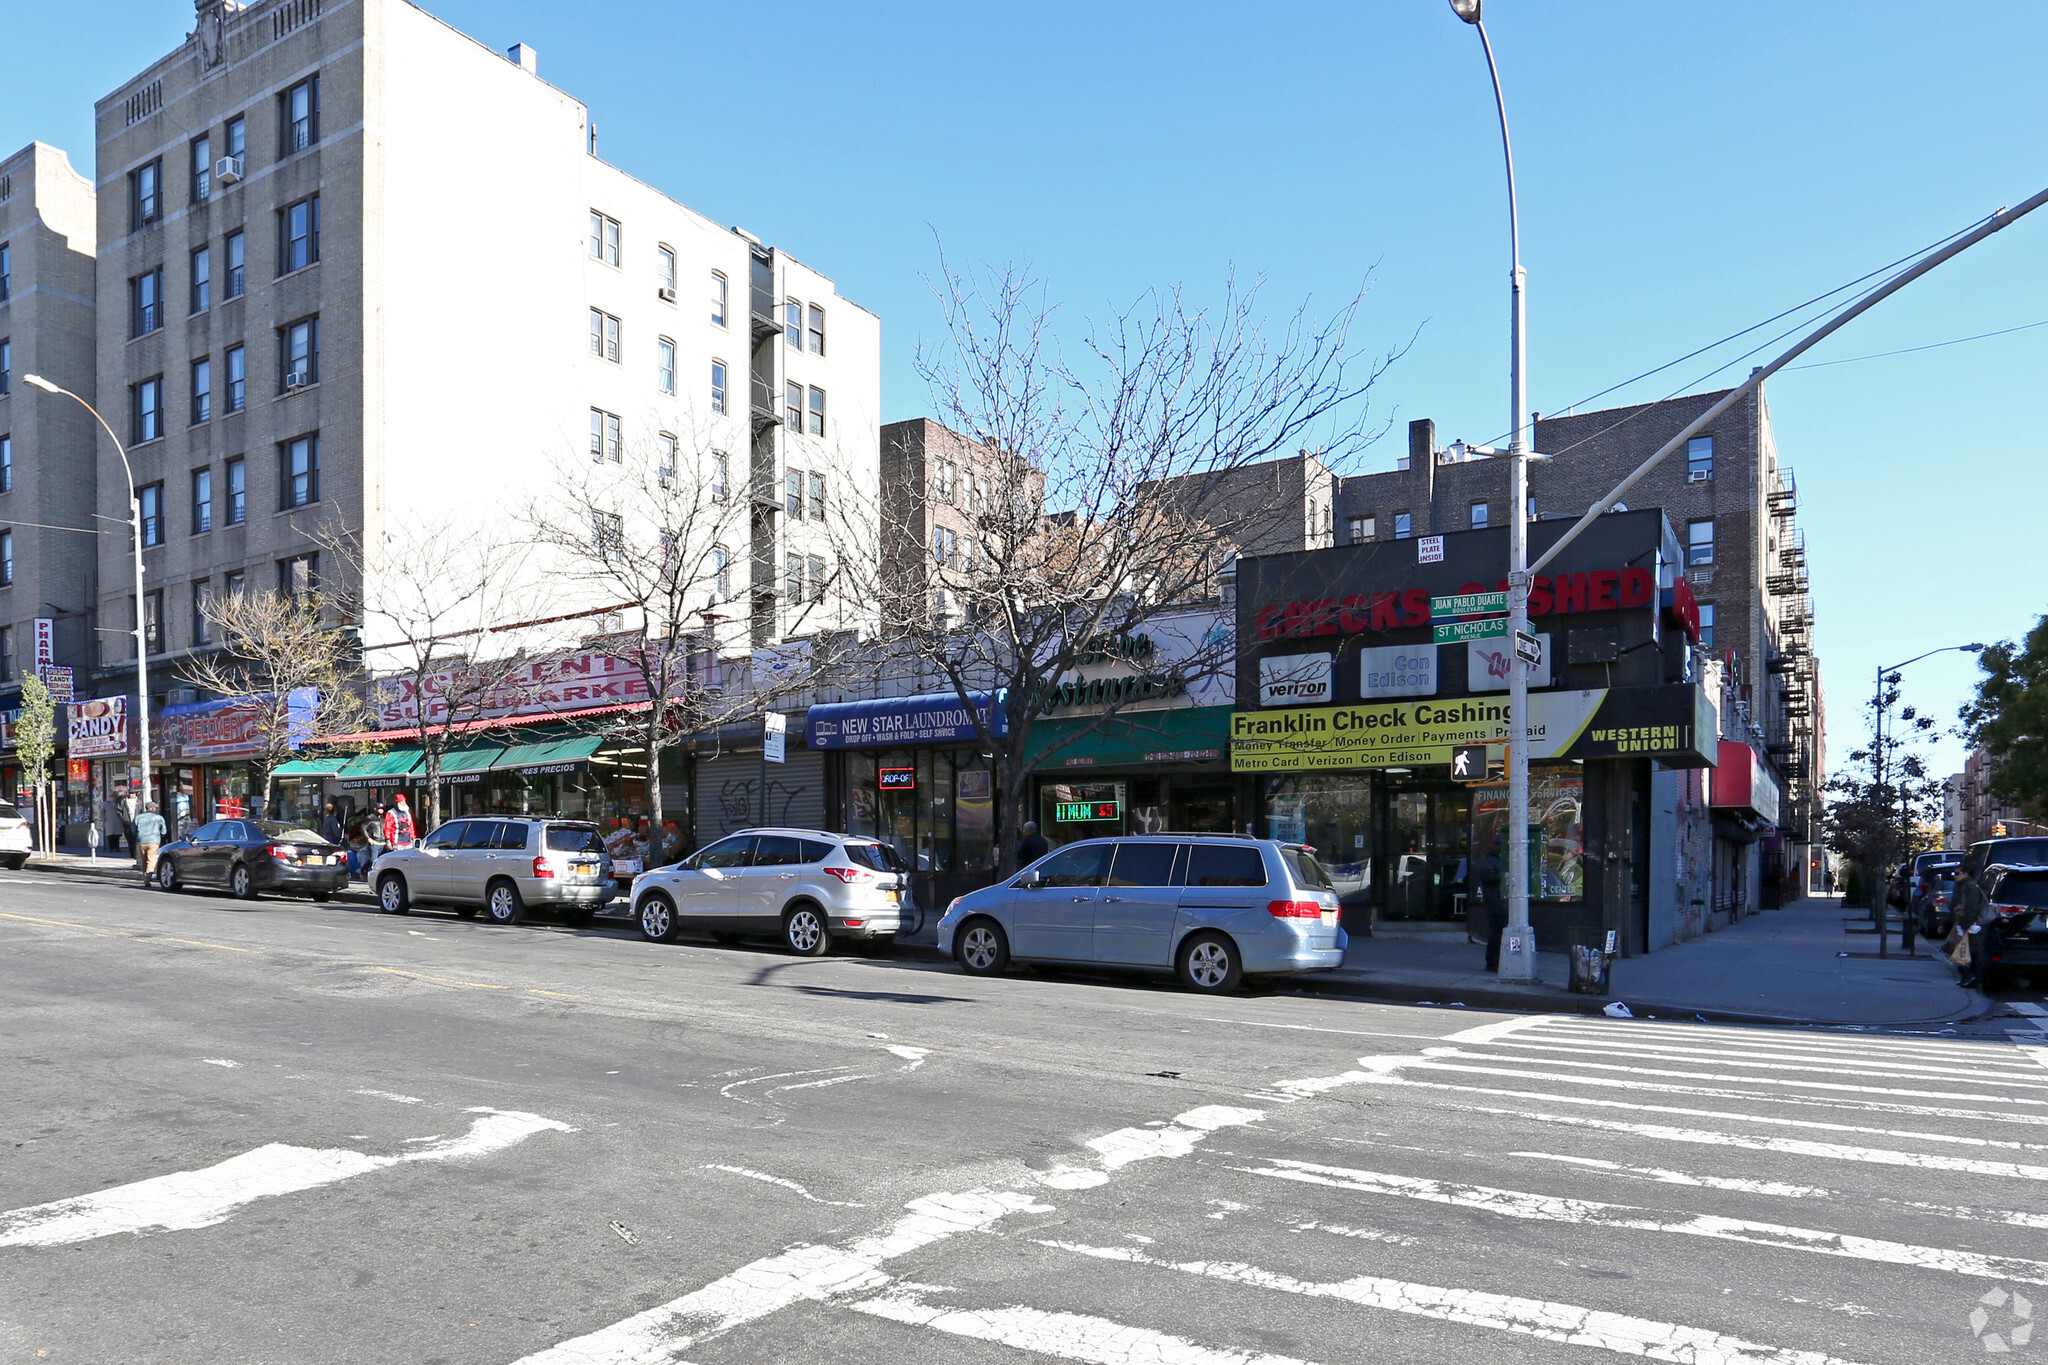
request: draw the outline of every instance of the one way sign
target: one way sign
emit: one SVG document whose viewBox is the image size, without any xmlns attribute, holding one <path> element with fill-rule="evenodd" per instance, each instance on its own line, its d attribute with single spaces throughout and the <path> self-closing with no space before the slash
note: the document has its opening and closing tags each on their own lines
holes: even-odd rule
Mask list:
<svg viewBox="0 0 2048 1365">
<path fill-rule="evenodd" d="M 1488 774 L 1487 745 L 1455 746 L 1452 758 L 1452 776 L 1454 780 L 1475 781 L 1483 780 Z"/>
</svg>

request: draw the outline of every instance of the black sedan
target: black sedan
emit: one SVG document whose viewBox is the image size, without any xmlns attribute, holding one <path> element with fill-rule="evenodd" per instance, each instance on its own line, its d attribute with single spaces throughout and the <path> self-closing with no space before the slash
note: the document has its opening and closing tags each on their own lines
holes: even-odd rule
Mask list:
<svg viewBox="0 0 2048 1365">
<path fill-rule="evenodd" d="M 348 884 L 346 852 L 309 829 L 291 823 L 249 819 L 227 819 L 208 823 L 160 849 L 155 872 L 156 886 L 167 892 L 199 887 L 226 888 L 236 899 L 252 899 L 264 890 L 309 895 L 314 901 L 324 901 Z"/>
</svg>

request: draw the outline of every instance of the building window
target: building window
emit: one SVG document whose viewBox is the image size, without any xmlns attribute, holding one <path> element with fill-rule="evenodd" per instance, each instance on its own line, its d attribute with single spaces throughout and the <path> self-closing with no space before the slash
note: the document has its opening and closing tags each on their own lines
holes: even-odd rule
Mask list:
<svg viewBox="0 0 2048 1365">
<path fill-rule="evenodd" d="M 973 471 L 969 470 L 965 472 L 964 480 L 966 487 L 968 511 L 979 514 L 985 510 L 986 504 L 983 480 Z"/>
<path fill-rule="evenodd" d="M 599 510 L 593 512 L 592 517 L 594 550 L 603 558 L 624 555 L 624 545 L 622 514 Z"/>
<path fill-rule="evenodd" d="M 244 117 L 237 116 L 227 121 L 224 132 L 224 149 L 226 156 L 239 159 L 246 155 L 246 122 Z"/>
<path fill-rule="evenodd" d="M 678 438 L 673 433 L 663 432 L 657 436 L 658 476 L 663 487 L 667 487 L 673 485 L 677 472 L 679 448 Z"/>
<path fill-rule="evenodd" d="M 803 387 L 795 383 L 787 383 L 785 387 L 785 425 L 792 433 L 801 433 L 803 426 Z"/>
<path fill-rule="evenodd" d="M 302 605 L 319 589 L 318 553 L 309 553 L 278 561 L 278 593 Z"/>
<path fill-rule="evenodd" d="M 146 548 L 162 545 L 164 537 L 163 514 L 163 484 L 153 483 L 139 488 L 136 495 L 140 511 L 140 534 L 142 545 Z"/>
<path fill-rule="evenodd" d="M 211 256 L 210 247 L 203 246 L 191 252 L 190 261 L 191 277 L 190 312 L 195 314 L 209 311 L 211 304 Z"/>
<path fill-rule="evenodd" d="M 809 514 L 813 520 L 822 522 L 825 518 L 826 490 L 826 478 L 824 474 L 814 472 L 809 475 Z"/>
<path fill-rule="evenodd" d="M 240 297 L 245 293 L 246 279 L 246 241 L 244 231 L 237 230 L 229 233 L 225 240 L 225 264 L 226 270 L 224 298 L 231 299 Z"/>
<path fill-rule="evenodd" d="M 319 444 L 317 435 L 307 435 L 282 443 L 279 447 L 279 510 L 298 508 L 319 501 Z"/>
<path fill-rule="evenodd" d="M 280 156 L 287 156 L 311 146 L 319 138 L 319 77 L 313 76 L 292 86 L 279 97 L 281 141 Z"/>
<path fill-rule="evenodd" d="M 319 322 L 316 316 L 291 323 L 279 330 L 280 364 L 279 393 L 318 383 Z"/>
<path fill-rule="evenodd" d="M 792 606 L 802 604 L 804 594 L 805 572 L 805 557 L 792 551 L 785 556 L 785 601 Z"/>
<path fill-rule="evenodd" d="M 282 275 L 303 269 L 320 259 L 320 223 L 319 196 L 315 195 L 278 210 L 278 274 Z"/>
<path fill-rule="evenodd" d="M 224 466 L 226 501 L 226 525 L 239 525 L 245 523 L 247 507 L 246 466 L 244 457 L 236 456 L 226 460 Z"/>
<path fill-rule="evenodd" d="M 712 583 L 711 604 L 715 605 L 730 598 L 731 590 L 729 552 L 723 544 L 713 545 L 711 553 L 712 569 Z"/>
<path fill-rule="evenodd" d="M 14 671 L 14 660 L 12 627 L 0 625 L 0 683 L 13 681 Z"/>
<path fill-rule="evenodd" d="M 201 135 L 190 142 L 190 176 L 191 202 L 195 204 L 204 202 L 210 195 L 212 180 L 212 142 L 209 135 Z"/>
<path fill-rule="evenodd" d="M 616 317 L 593 307 L 589 310 L 590 350 L 593 356 L 616 363 L 620 361 L 620 320 Z"/>
<path fill-rule="evenodd" d="M 0 338 L 0 396 L 7 396 L 11 391 L 11 339 Z"/>
<path fill-rule="evenodd" d="M 784 512 L 790 520 L 801 520 L 804 511 L 803 492 L 804 484 L 802 472 L 792 469 L 786 472 Z"/>
<path fill-rule="evenodd" d="M 784 304 L 784 338 L 789 348 L 801 350 L 802 346 L 803 316 L 803 308 L 801 302 L 794 298 L 787 298 Z"/>
<path fill-rule="evenodd" d="M 713 271 L 711 278 L 711 320 L 714 325 L 721 327 L 727 326 L 729 295 L 729 284 L 727 276 L 721 272 Z"/>
<path fill-rule="evenodd" d="M 0 301 L 5 301 L 11 296 L 11 245 L 0 242 Z"/>
<path fill-rule="evenodd" d="M 1361 543 L 1373 540 L 1376 536 L 1376 518 L 1370 515 L 1350 518 L 1348 523 L 1349 539 L 1351 543 Z"/>
<path fill-rule="evenodd" d="M 1714 522 L 1711 518 L 1688 521 L 1687 548 L 1687 562 L 1691 565 L 1711 565 L 1714 561 Z"/>
<path fill-rule="evenodd" d="M 813 603 L 821 603 L 825 600 L 827 576 L 826 561 L 822 556 L 809 556 L 806 561 L 808 584 L 808 600 Z"/>
<path fill-rule="evenodd" d="M 12 446 L 11 435 L 0 435 L 0 493 L 12 491 L 13 481 Z"/>
<path fill-rule="evenodd" d="M 600 462 L 608 459 L 614 462 L 622 462 L 622 422 L 619 416 L 593 407 L 590 411 L 590 451 L 593 461 Z"/>
<path fill-rule="evenodd" d="M 231 414 L 242 412 L 246 406 L 246 352 L 243 346 L 237 345 L 228 349 L 225 355 L 225 411 Z"/>
<path fill-rule="evenodd" d="M 934 496 L 938 502 L 948 505 L 954 504 L 956 493 L 956 467 L 951 461 L 940 459 L 934 463 Z"/>
<path fill-rule="evenodd" d="M 213 527 L 213 486 L 210 467 L 191 471 L 191 499 L 192 531 L 195 535 L 210 532 Z"/>
<path fill-rule="evenodd" d="M 194 580 L 191 584 L 190 596 L 192 641 L 196 645 L 206 645 L 212 643 L 212 624 L 207 613 L 210 604 L 209 581 L 203 578 Z"/>
<path fill-rule="evenodd" d="M 713 360 L 711 366 L 711 406 L 714 413 L 722 414 L 727 412 L 727 375 L 725 363 L 721 360 Z"/>
<path fill-rule="evenodd" d="M 201 358 L 192 362 L 190 373 L 191 389 L 190 422 L 195 425 L 210 421 L 212 414 L 211 363 L 209 358 Z"/>
<path fill-rule="evenodd" d="M 162 377 L 158 376 L 143 381 L 132 387 L 131 444 L 137 444 L 158 439 L 162 434 Z"/>
<path fill-rule="evenodd" d="M 957 565 L 959 552 L 957 534 L 953 529 L 942 526 L 938 526 L 933 528 L 932 549 L 934 563 L 941 567 L 952 567 Z"/>
<path fill-rule="evenodd" d="M 245 595 L 246 571 L 239 569 L 224 572 L 222 592 L 223 598 L 238 599 Z"/>
<path fill-rule="evenodd" d="M 1526 514 L 1527 519 L 1533 521 L 1539 519 L 1536 495 L 1530 494 L 1527 499 Z"/>
<path fill-rule="evenodd" d="M 13 584 L 14 576 L 13 534 L 11 530 L 0 531 L 0 586 L 8 586 Z"/>
<path fill-rule="evenodd" d="M 594 209 L 590 213 L 589 253 L 592 258 L 615 267 L 619 266 L 621 261 L 621 229 L 618 221 Z"/>
<path fill-rule="evenodd" d="M 809 392 L 810 423 L 809 428 L 812 435 L 824 436 L 826 428 L 826 400 L 824 391 L 816 387 L 810 387 Z"/>
<path fill-rule="evenodd" d="M 1715 641 L 1715 606 L 1709 603 L 1697 603 L 1699 619 L 1699 642 L 1702 649 L 1713 650 Z"/>
<path fill-rule="evenodd" d="M 657 340 L 657 386 L 659 391 L 665 394 L 674 394 L 676 390 L 676 347 L 674 341 L 664 337 Z"/>
<path fill-rule="evenodd" d="M 1486 528 L 1489 524 L 1490 507 L 1487 501 L 1473 501 L 1469 508 L 1471 529 Z"/>
<path fill-rule="evenodd" d="M 164 650 L 163 622 L 164 618 L 164 606 L 163 591 L 159 589 L 147 592 L 144 596 L 144 645 L 149 654 L 161 654 Z"/>
<path fill-rule="evenodd" d="M 161 219 L 163 212 L 161 159 L 140 166 L 129 174 L 131 206 L 131 231 L 139 231 L 144 227 Z"/>
<path fill-rule="evenodd" d="M 677 280 L 677 265 L 675 252 L 664 244 L 657 247 L 657 274 L 659 288 L 665 291 L 664 297 L 670 302 L 674 302 Z"/>
<path fill-rule="evenodd" d="M 1714 466 L 1714 439 L 1711 435 L 1689 438 L 1687 445 L 1687 459 L 1688 479 L 1702 481 L 1711 479 Z"/>
<path fill-rule="evenodd" d="M 131 279 L 131 336 L 141 336 L 155 331 L 163 326 L 163 274 L 161 266 Z"/>
<path fill-rule="evenodd" d="M 729 495 L 730 457 L 726 452 L 718 451 L 713 454 L 713 467 L 711 489 L 712 499 L 716 502 L 725 502 Z"/>
<path fill-rule="evenodd" d="M 808 307 L 808 347 L 811 352 L 821 356 L 825 354 L 825 313 L 821 306 L 813 304 Z"/>
<path fill-rule="evenodd" d="M 1412 517 L 1411 513 L 1403 511 L 1395 513 L 1394 520 L 1394 537 L 1398 540 L 1412 537 Z"/>
</svg>

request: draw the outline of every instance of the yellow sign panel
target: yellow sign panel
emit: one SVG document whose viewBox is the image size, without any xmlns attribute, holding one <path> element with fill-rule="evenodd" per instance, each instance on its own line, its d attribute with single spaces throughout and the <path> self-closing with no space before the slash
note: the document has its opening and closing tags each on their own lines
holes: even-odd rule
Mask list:
<svg viewBox="0 0 2048 1365">
<path fill-rule="evenodd" d="M 1327 707 L 1234 712 L 1232 719 L 1232 769 L 1241 772 L 1368 768 L 1451 763 L 1456 747 L 1507 743 L 1511 735 L 1508 698 L 1497 696 Z M 1557 757 L 1580 737 L 1606 694 L 1603 689 L 1531 696 L 1528 735 L 1531 759 Z"/>
</svg>

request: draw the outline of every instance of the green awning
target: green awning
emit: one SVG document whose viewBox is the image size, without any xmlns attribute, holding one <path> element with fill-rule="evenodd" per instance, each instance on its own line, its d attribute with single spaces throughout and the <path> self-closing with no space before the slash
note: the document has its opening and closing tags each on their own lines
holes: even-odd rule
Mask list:
<svg viewBox="0 0 2048 1365">
<path fill-rule="evenodd" d="M 1232 709 L 1228 706 L 1120 712 L 1104 721 L 1092 716 L 1039 719 L 1033 724 L 1026 766 L 1035 771 L 1056 772 L 1101 768 L 1220 762 L 1228 759 Z"/>
<path fill-rule="evenodd" d="M 566 737 L 511 746 L 503 751 L 492 766 L 495 771 L 515 770 L 525 777 L 580 770 L 587 765 L 590 758 L 605 742 L 604 736 L 587 735 Z"/>
<path fill-rule="evenodd" d="M 421 761 L 422 751 L 414 746 L 397 746 L 383 753 L 359 755 L 334 775 L 345 787 L 371 787 L 409 785 L 405 780 Z"/>
<path fill-rule="evenodd" d="M 314 759 L 294 759 L 283 764 L 273 770 L 273 777 L 290 778 L 306 778 L 335 776 L 352 760 L 352 756 L 341 755 Z"/>
<path fill-rule="evenodd" d="M 497 765 L 497 761 L 505 751 L 505 746 L 497 743 L 447 750 L 442 755 L 440 765 L 441 774 L 445 777 L 484 773 Z"/>
</svg>

